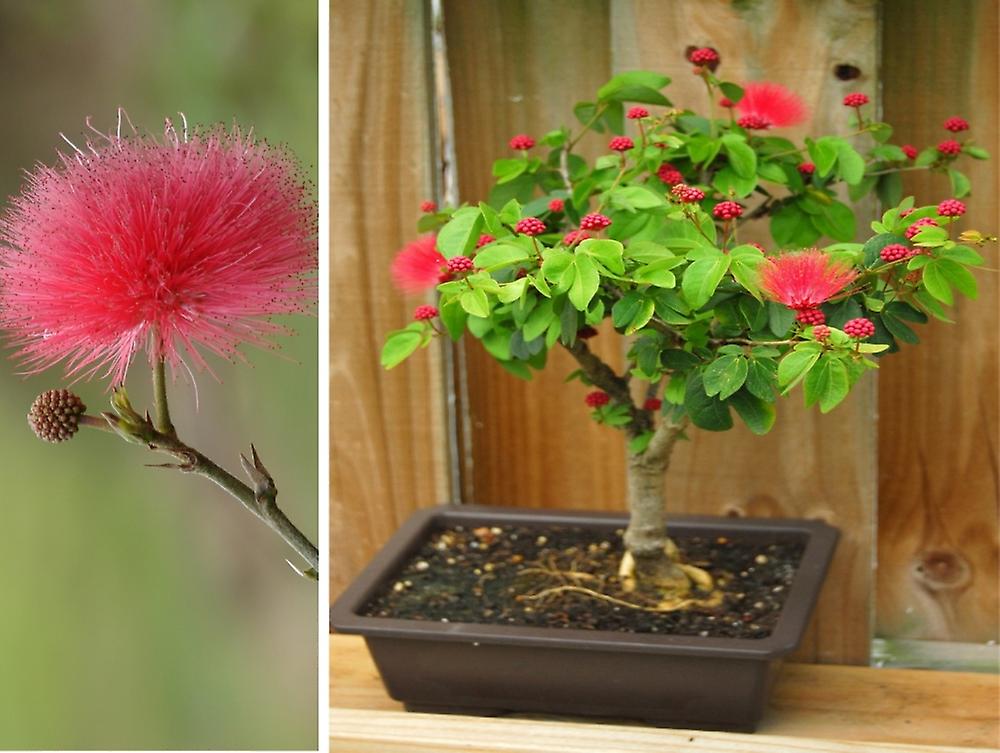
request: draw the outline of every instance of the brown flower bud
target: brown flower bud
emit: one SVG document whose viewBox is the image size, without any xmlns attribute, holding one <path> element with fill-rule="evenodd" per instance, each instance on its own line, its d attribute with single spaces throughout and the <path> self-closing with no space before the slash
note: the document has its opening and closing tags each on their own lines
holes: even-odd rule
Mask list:
<svg viewBox="0 0 1000 753">
<path fill-rule="evenodd" d="M 86 406 L 78 396 L 64 389 L 46 391 L 40 394 L 32 404 L 27 416 L 28 422 L 35 434 L 41 439 L 48 442 L 61 442 L 69 439 L 79 430 L 79 417 L 85 413 Z"/>
</svg>

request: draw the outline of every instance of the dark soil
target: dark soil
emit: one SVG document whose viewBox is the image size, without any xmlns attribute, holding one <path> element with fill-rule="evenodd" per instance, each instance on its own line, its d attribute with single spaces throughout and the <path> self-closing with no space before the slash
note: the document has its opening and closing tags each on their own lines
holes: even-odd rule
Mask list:
<svg viewBox="0 0 1000 753">
<path fill-rule="evenodd" d="M 710 571 L 724 595 L 722 604 L 713 608 L 696 607 L 670 612 L 656 612 L 614 604 L 580 593 L 563 591 L 543 598 L 530 598 L 548 588 L 568 585 L 585 587 L 610 597 L 632 602 L 640 598 L 623 592 L 616 573 L 622 553 L 621 531 L 612 533 L 569 527 L 530 528 L 513 526 L 468 528 L 459 526 L 438 530 L 363 609 L 365 616 L 432 621 L 604 630 L 609 631 L 740 638 L 765 638 L 773 631 L 805 546 L 801 540 L 742 541 L 723 538 L 675 537 L 684 561 Z"/>
</svg>

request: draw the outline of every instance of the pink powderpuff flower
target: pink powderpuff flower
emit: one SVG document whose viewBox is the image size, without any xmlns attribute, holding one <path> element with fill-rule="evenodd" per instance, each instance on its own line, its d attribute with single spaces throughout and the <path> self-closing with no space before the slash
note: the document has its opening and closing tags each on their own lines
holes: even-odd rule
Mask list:
<svg viewBox="0 0 1000 753">
<path fill-rule="evenodd" d="M 805 311 L 815 309 L 838 293 L 856 278 L 857 272 L 842 264 L 818 249 L 809 249 L 802 252 L 785 254 L 767 259 L 759 268 L 760 287 L 771 299 L 797 311 Z"/>
<path fill-rule="evenodd" d="M 62 361 L 70 378 L 109 377 L 113 386 L 122 383 L 136 354 L 144 348 L 151 363 L 164 360 L 173 368 L 194 366 L 209 369 L 204 351 L 232 360 L 246 360 L 237 347 L 243 343 L 272 348 L 268 337 L 289 331 L 270 320 L 271 315 L 306 312 L 314 298 L 317 253 L 316 206 L 292 156 L 238 130 L 218 127 L 177 132 L 168 119 L 163 139 L 135 132 L 121 136 L 121 110 L 117 132 L 103 135 L 86 122 L 95 135 L 82 147 L 60 155 L 56 166 L 36 166 L 0 221 L 0 329 L 6 330 L 27 373 L 37 373 Z"/>
<path fill-rule="evenodd" d="M 431 234 L 410 242 L 397 253 L 391 265 L 391 276 L 397 288 L 406 293 L 421 293 L 433 288 L 439 284 L 446 269 L 447 260 L 436 248 L 436 236 Z"/>
<path fill-rule="evenodd" d="M 754 128 L 784 127 L 799 124 L 808 118 L 808 109 L 800 97 L 779 84 L 764 82 L 754 82 L 746 85 L 743 96 L 735 106 L 742 118 Z"/>
</svg>

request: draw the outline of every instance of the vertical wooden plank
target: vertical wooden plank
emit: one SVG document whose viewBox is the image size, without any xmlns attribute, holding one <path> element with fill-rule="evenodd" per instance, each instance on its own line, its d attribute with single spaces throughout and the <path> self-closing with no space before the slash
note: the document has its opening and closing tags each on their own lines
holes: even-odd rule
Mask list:
<svg viewBox="0 0 1000 753">
<path fill-rule="evenodd" d="M 379 366 L 379 354 L 386 332 L 404 326 L 418 301 L 403 299 L 391 286 L 388 267 L 397 248 L 414 237 L 419 201 L 432 196 L 433 144 L 428 10 L 421 0 L 386 0 L 376 3 L 331 3 L 331 267 L 331 499 L 330 503 L 331 593 L 335 596 L 407 515 L 418 507 L 444 502 L 447 494 L 447 437 L 444 424 L 440 358 L 433 348 L 386 374 Z"/>
<path fill-rule="evenodd" d="M 447 0 L 444 5 L 453 100 L 460 197 L 462 201 L 481 201 L 492 187 L 491 162 L 510 151 L 506 142 L 516 133 L 539 135 L 562 124 L 573 125 L 572 107 L 585 93 L 593 92 L 610 77 L 607 0 L 547 0 L 543 2 L 471 2 Z M 550 354 L 550 367 L 526 383 L 502 370 L 478 343 L 470 340 L 466 345 L 467 412 L 472 466 L 464 468 L 468 501 L 484 504 L 585 508 L 619 507 L 623 499 L 624 458 L 619 436 L 591 423 L 582 402 L 586 389 L 577 383 L 567 389 L 562 380 L 576 367 L 570 356 L 558 350 Z M 613 339 L 597 337 L 593 342 L 603 357 L 621 360 Z"/>
<path fill-rule="evenodd" d="M 841 529 L 841 540 L 812 625 L 795 660 L 866 664 L 870 646 L 875 493 L 875 379 L 870 375 L 834 413 L 826 416 L 804 408 L 800 391 L 779 403 L 778 423 L 769 435 L 755 438 L 743 425 L 722 434 L 692 431 L 692 441 L 679 447 L 668 477 L 668 497 L 672 510 L 691 513 L 820 518 Z M 842 99 L 845 92 L 861 90 L 876 98 L 877 11 L 874 0 L 831 0 L 804 2 L 773 0 L 739 3 L 723 1 L 658 3 L 647 0 L 618 0 L 612 5 L 614 70 L 638 68 L 662 71 L 674 79 L 669 90 L 676 106 L 705 110 L 708 104 L 703 84 L 682 54 L 688 45 L 715 47 L 723 59 L 718 75 L 735 82 L 766 80 L 784 84 L 804 98 L 812 114 L 809 122 L 795 129 L 782 129 L 780 134 L 799 140 L 805 135 L 850 132 Z M 845 62 L 860 68 L 861 77 L 845 84 L 834 76 L 834 67 Z M 771 245 L 765 224 L 760 223 L 746 234 Z"/>
<path fill-rule="evenodd" d="M 880 413 L 879 548 L 877 631 L 882 636 L 981 642 L 998 638 L 998 345 L 997 253 L 995 244 L 984 252 L 990 270 L 979 273 L 980 297 L 972 302 L 962 300 L 955 315 L 957 326 L 936 322 L 919 330 L 924 343 L 886 360 L 881 372 Z M 884 78 L 886 118 L 897 126 L 897 143 L 909 142 L 922 148 L 952 136 L 941 125 L 948 116 L 961 115 L 972 123 L 972 131 L 958 135 L 959 140 L 970 136 L 993 153 L 990 162 L 976 162 L 963 157 L 960 167 L 971 176 L 975 193 L 967 202 L 969 211 L 959 226 L 996 234 L 1000 225 L 997 198 L 1000 139 L 997 127 L 998 77 L 998 7 L 995 0 L 958 0 L 944 4 L 924 3 L 916 14 L 911 3 L 889 0 L 884 7 Z M 903 183 L 920 203 L 933 203 L 952 196 L 945 176 L 911 173 Z"/>
</svg>

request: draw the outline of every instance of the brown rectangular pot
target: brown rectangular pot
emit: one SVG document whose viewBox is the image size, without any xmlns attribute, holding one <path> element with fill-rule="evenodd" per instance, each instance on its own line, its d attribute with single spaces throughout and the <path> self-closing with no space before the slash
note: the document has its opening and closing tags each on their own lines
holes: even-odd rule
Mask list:
<svg viewBox="0 0 1000 753">
<path fill-rule="evenodd" d="M 583 526 L 610 533 L 627 525 L 625 515 L 469 506 L 444 506 L 420 511 L 410 518 L 331 608 L 331 628 L 337 632 L 363 635 L 389 694 L 411 710 L 489 714 L 539 712 L 639 719 L 668 726 L 752 730 L 764 712 L 771 683 L 783 657 L 799 646 L 838 539 L 838 530 L 821 522 L 803 520 L 678 517 L 670 519 L 673 534 L 767 540 L 802 537 L 806 548 L 774 632 L 764 639 L 733 639 L 389 619 L 361 616 L 362 608 L 417 550 L 432 530 L 452 525 Z"/>
</svg>

